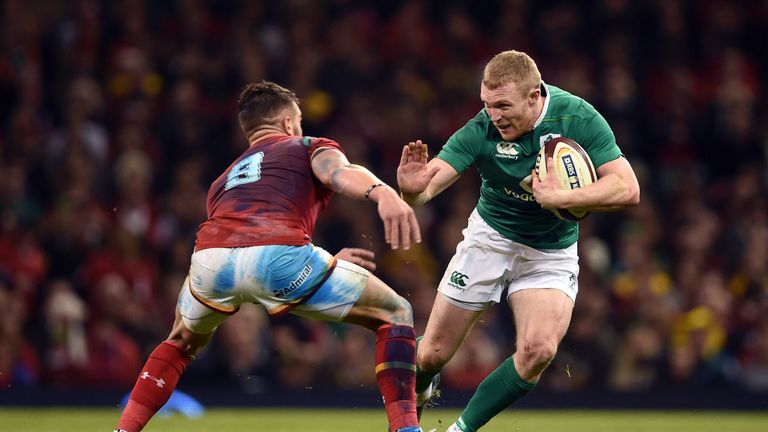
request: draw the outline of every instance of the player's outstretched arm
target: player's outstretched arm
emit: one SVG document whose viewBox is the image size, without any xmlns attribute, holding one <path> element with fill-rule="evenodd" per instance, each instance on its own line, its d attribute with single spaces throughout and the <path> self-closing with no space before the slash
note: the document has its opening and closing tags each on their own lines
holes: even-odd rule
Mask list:
<svg viewBox="0 0 768 432">
<path fill-rule="evenodd" d="M 434 158 L 430 161 L 428 155 L 428 146 L 420 140 L 407 144 L 403 149 L 400 163 L 397 170 L 397 179 L 403 199 L 411 205 L 416 206 L 426 203 L 456 181 L 460 176 L 454 168 L 446 162 L 438 158 Z"/>
<path fill-rule="evenodd" d="M 386 242 L 394 249 L 401 247 L 408 250 L 412 243 L 421 243 L 421 235 L 419 226 L 413 210 L 399 195 L 395 190 L 387 185 L 366 168 L 362 166 L 350 163 L 341 151 L 325 147 L 315 151 L 312 157 L 311 164 L 314 175 L 323 184 L 338 193 L 354 199 L 368 199 L 378 204 L 378 213 L 384 224 Z"/>
</svg>

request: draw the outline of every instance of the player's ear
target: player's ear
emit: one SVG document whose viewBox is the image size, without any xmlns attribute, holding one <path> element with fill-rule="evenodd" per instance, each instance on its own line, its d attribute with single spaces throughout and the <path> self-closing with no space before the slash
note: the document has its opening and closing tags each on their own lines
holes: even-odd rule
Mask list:
<svg viewBox="0 0 768 432">
<path fill-rule="evenodd" d="M 536 103 L 541 96 L 541 91 L 539 87 L 535 87 L 537 88 L 531 90 L 529 94 L 528 99 L 529 103 L 534 104 Z"/>
<path fill-rule="evenodd" d="M 288 135 L 293 135 L 294 129 L 295 131 L 295 125 L 293 124 L 293 120 L 290 116 L 287 116 L 283 117 L 280 123 L 281 129 Z"/>
</svg>

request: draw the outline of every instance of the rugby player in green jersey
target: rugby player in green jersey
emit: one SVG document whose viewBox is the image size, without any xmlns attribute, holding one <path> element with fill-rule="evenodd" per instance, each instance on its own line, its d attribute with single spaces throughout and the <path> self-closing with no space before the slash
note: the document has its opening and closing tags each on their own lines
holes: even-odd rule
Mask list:
<svg viewBox="0 0 768 432">
<path fill-rule="evenodd" d="M 449 138 L 436 158 L 429 160 L 426 144 L 416 140 L 404 147 L 397 175 L 402 196 L 411 206 L 422 205 L 453 184 L 469 166 L 475 165 L 482 178 L 479 200 L 461 240 L 442 278 L 426 329 L 417 349 L 417 403 L 425 405 L 435 387 L 439 371 L 449 361 L 484 310 L 501 301 L 503 292 L 513 313 L 516 332 L 516 351 L 480 384 L 459 419 L 448 428 L 448 432 L 473 432 L 531 390 L 555 355 L 559 343 L 567 331 L 578 290 L 577 224 L 557 218 L 549 209 L 578 208 L 593 211 L 615 210 L 638 204 L 640 195 L 638 182 L 631 166 L 623 156 L 606 121 L 588 102 L 561 89 L 543 82 L 535 62 L 524 52 L 506 51 L 496 55 L 485 67 L 480 92 L 484 108 Z M 532 172 L 538 151 L 548 140 L 560 136 L 570 138 L 583 146 L 596 167 L 598 181 L 581 189 L 562 190 L 552 175 L 542 182 Z"/>
</svg>

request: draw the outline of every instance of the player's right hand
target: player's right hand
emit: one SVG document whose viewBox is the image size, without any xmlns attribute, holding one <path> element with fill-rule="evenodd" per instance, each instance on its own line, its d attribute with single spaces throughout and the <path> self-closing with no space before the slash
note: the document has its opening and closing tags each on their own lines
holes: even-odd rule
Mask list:
<svg viewBox="0 0 768 432">
<path fill-rule="evenodd" d="M 563 190 L 557 180 L 555 175 L 549 175 L 542 181 L 535 171 L 532 171 L 531 177 L 532 181 L 531 187 L 535 200 L 540 204 L 542 208 L 552 210 L 562 207 L 561 202 L 563 198 L 564 194 L 570 193 L 570 191 Z M 552 157 L 548 157 L 546 161 L 548 173 L 554 172 L 554 163 Z"/>
<path fill-rule="evenodd" d="M 375 253 L 369 250 L 360 248 L 344 248 L 335 255 L 335 259 L 341 259 L 358 265 L 372 272 L 376 270 L 376 265 L 374 261 Z"/>
<path fill-rule="evenodd" d="M 418 194 L 425 191 L 430 182 L 440 168 L 428 169 L 428 146 L 420 140 L 407 144 L 403 149 L 400 163 L 397 169 L 397 179 L 399 187 L 402 193 L 407 194 Z"/>
<path fill-rule="evenodd" d="M 395 190 L 388 186 L 375 188 L 370 195 L 370 199 L 378 203 L 378 213 L 384 224 L 386 243 L 390 245 L 392 249 L 397 249 L 401 247 L 406 250 L 410 249 L 412 243 L 421 243 L 421 237 L 420 228 L 413 209 L 399 196 Z"/>
</svg>

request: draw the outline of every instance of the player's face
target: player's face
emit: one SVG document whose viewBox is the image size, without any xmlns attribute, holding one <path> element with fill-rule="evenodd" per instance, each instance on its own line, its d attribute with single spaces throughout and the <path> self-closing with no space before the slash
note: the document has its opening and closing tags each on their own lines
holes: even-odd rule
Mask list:
<svg viewBox="0 0 768 432">
<path fill-rule="evenodd" d="M 540 95 L 538 90 L 521 91 L 516 83 L 513 82 L 492 90 L 481 84 L 481 99 L 484 104 L 486 112 L 505 141 L 512 141 L 531 130 L 538 114 L 535 109 Z"/>
</svg>

